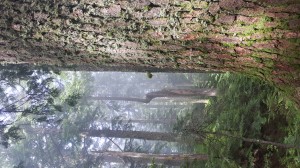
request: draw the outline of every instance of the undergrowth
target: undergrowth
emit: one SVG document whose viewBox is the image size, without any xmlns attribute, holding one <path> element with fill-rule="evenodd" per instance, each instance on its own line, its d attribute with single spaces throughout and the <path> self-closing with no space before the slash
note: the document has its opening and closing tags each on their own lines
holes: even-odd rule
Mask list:
<svg viewBox="0 0 300 168">
<path fill-rule="evenodd" d="M 294 145 L 299 147 L 300 143 L 300 112 L 295 103 L 287 98 L 288 96 L 284 93 L 280 91 L 275 87 L 265 82 L 255 78 L 251 78 L 238 74 L 224 73 L 226 74 L 211 74 L 207 87 L 215 87 L 218 91 L 218 95 L 211 98 L 204 111 L 205 122 L 201 122 L 201 124 L 192 124 L 194 128 L 186 127 L 187 124 L 182 124 L 184 131 L 205 135 L 204 143 L 195 145 L 196 152 L 200 153 L 207 152 L 209 155 L 209 159 L 206 164 L 206 167 L 226 167 L 230 168 L 239 167 L 260 167 L 264 168 L 285 167 L 291 168 L 300 167 L 300 150 L 295 148 L 287 149 L 271 145 L 247 142 L 241 138 L 248 138 L 275 142 L 285 144 Z M 185 123 L 190 123 L 189 119 L 185 116 Z"/>
</svg>

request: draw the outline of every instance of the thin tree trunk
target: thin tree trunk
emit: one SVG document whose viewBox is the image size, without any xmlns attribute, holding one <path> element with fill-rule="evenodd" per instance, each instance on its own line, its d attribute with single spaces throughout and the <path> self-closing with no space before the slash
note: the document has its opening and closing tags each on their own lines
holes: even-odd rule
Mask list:
<svg viewBox="0 0 300 168">
<path fill-rule="evenodd" d="M 132 123 L 147 124 L 172 124 L 176 123 L 176 119 L 122 119 L 121 121 L 126 123 L 128 122 Z M 114 120 L 97 120 L 100 122 L 108 122 L 110 123 Z"/>
<path fill-rule="evenodd" d="M 206 104 L 207 103 L 209 99 L 201 99 L 193 97 L 181 97 L 175 98 L 175 97 L 171 99 L 169 98 L 163 98 L 156 100 L 155 99 L 151 101 L 153 105 L 154 103 L 157 104 L 162 103 L 160 104 L 167 103 L 165 104 L 169 103 L 172 103 L 172 105 L 190 105 L 194 103 L 202 103 Z"/>
<path fill-rule="evenodd" d="M 179 139 L 179 134 L 173 133 L 154 132 L 140 131 L 132 131 L 114 130 L 89 130 L 81 132 L 83 135 L 93 137 L 105 137 L 124 138 L 140 139 L 147 140 L 156 140 L 172 142 L 177 142 L 181 139 Z"/>
<path fill-rule="evenodd" d="M 173 108 L 171 109 L 178 108 L 184 108 L 189 106 L 191 104 L 181 105 L 182 104 L 178 105 L 174 104 L 174 105 L 169 104 L 163 105 L 165 104 L 148 104 L 150 105 L 146 104 L 148 105 L 144 105 L 142 106 L 146 108 L 159 109 L 168 109 Z"/>
<path fill-rule="evenodd" d="M 203 132 L 206 134 L 211 134 L 219 136 L 224 136 L 233 138 L 242 140 L 243 141 L 247 142 L 260 144 L 267 145 L 271 145 L 276 146 L 282 148 L 289 149 L 293 148 L 294 149 L 300 149 L 300 145 L 296 146 L 298 145 L 293 145 L 280 143 L 269 141 L 262 140 L 258 139 L 248 138 L 237 136 L 231 134 L 218 132 Z"/>
<path fill-rule="evenodd" d="M 123 97 L 109 96 L 88 96 L 90 97 L 85 97 L 88 98 L 90 100 L 105 100 L 120 101 L 128 101 L 139 102 L 144 103 L 148 103 L 152 100 L 140 98 L 127 97 Z"/>
<path fill-rule="evenodd" d="M 195 160 L 202 161 L 208 160 L 208 155 L 206 154 L 149 154 L 145 153 L 127 152 L 107 151 L 91 151 L 93 154 L 100 155 L 116 157 L 119 157 L 125 159 L 132 159 L 137 162 L 150 163 L 153 161 L 156 163 L 160 163 L 166 165 L 179 165 L 185 161 L 191 161 Z"/>
<path fill-rule="evenodd" d="M 184 97 L 203 96 L 216 96 L 216 89 L 166 89 L 162 90 L 148 93 L 146 94 L 146 98 L 144 99 L 140 98 L 124 97 L 120 97 L 110 96 L 112 97 L 106 96 L 90 96 L 86 97 L 87 99 L 94 100 L 103 100 L 130 101 L 146 103 L 148 103 L 155 98 L 164 97 Z"/>
<path fill-rule="evenodd" d="M 159 91 L 147 93 L 146 98 L 151 99 L 151 100 L 158 97 L 184 97 L 201 96 L 216 96 L 217 94 L 217 93 L 216 89 L 164 89 Z"/>
</svg>

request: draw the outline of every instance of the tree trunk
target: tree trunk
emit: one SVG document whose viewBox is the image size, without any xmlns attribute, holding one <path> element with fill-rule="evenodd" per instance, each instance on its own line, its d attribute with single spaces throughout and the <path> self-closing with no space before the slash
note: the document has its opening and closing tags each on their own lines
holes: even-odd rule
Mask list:
<svg viewBox="0 0 300 168">
<path fill-rule="evenodd" d="M 98 96 L 93 96 L 85 97 L 91 100 L 113 100 L 130 101 L 146 103 L 149 103 L 152 99 L 160 97 L 183 97 L 202 96 L 216 96 L 216 89 L 166 89 L 162 90 L 148 93 L 146 94 L 146 98 L 144 99 L 140 98 L 124 97 L 118 97 Z"/>
<path fill-rule="evenodd" d="M 132 131 L 114 130 L 87 130 L 82 133 L 83 135 L 93 137 L 105 137 L 124 138 L 140 139 L 147 140 L 158 140 L 172 142 L 178 142 L 179 140 L 179 135 L 175 133 L 170 133 L 156 132 L 138 131 Z"/>
<path fill-rule="evenodd" d="M 105 156 L 119 157 L 125 159 L 123 160 L 130 159 L 136 162 L 149 163 L 149 165 L 153 161 L 156 163 L 158 163 L 166 165 L 179 165 L 185 161 L 189 161 L 198 160 L 203 161 L 208 160 L 208 155 L 204 154 L 149 154 L 145 153 L 127 152 L 107 151 L 93 151 L 91 152 L 97 155 L 101 154 Z"/>
<path fill-rule="evenodd" d="M 128 122 L 132 123 L 147 124 L 174 124 L 176 123 L 176 119 L 122 119 L 121 121 L 126 123 Z M 100 122 L 108 122 L 110 123 L 114 120 L 97 120 Z"/>
<path fill-rule="evenodd" d="M 93 100 L 105 100 L 120 101 L 128 101 L 139 102 L 144 103 L 148 103 L 152 100 L 140 98 L 127 97 L 123 97 L 109 96 L 90 96 L 85 98 L 88 98 L 86 99 Z"/>
<path fill-rule="evenodd" d="M 272 145 L 280 148 L 289 149 L 300 149 L 300 146 L 298 145 L 293 145 L 280 143 L 269 141 L 267 141 L 259 139 L 247 138 L 234 135 L 226 133 L 220 132 L 202 132 L 202 133 L 215 135 L 218 136 L 224 136 L 232 138 L 239 139 L 245 142 L 255 143 L 265 145 Z"/>
<path fill-rule="evenodd" d="M 171 109 L 182 108 L 186 108 L 190 106 L 188 105 L 192 106 L 190 105 L 192 104 L 180 105 L 173 104 L 175 105 L 168 104 L 164 105 L 165 104 L 153 104 L 155 105 L 150 104 L 148 105 L 143 105 L 143 107 L 151 109 L 169 109 L 173 108 Z M 159 110 L 158 112 L 160 112 Z"/>
<path fill-rule="evenodd" d="M 262 0 L 250 1 L 242 0 L 196 1 L 166 0 L 125 1 L 121 0 L 112 1 L 92 0 L 70 1 L 66 0 L 58 1 L 48 1 L 30 0 L 28 1 L 5 1 L 0 4 L 1 13 L 0 18 L 0 53 L 1 63 L 23 63 L 43 65 L 44 64 L 64 67 L 69 69 L 135 71 L 167 71 L 204 72 L 208 71 L 219 72 L 229 71 L 240 72 L 259 77 L 275 84 L 285 90 L 293 93 L 294 98 L 300 102 L 300 61 L 299 57 L 300 49 L 300 21 L 299 17 L 300 11 L 300 0 Z"/>
</svg>

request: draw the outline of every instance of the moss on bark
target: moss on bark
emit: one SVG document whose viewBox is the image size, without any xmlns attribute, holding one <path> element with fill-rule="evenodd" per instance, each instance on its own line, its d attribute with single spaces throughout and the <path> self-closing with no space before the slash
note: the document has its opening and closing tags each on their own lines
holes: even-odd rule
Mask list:
<svg viewBox="0 0 300 168">
<path fill-rule="evenodd" d="M 16 1 L 4 0 L 0 5 L 1 14 L 0 19 L 0 57 L 2 63 L 13 63 L 46 64 L 56 66 L 77 68 L 82 67 L 96 70 L 151 71 L 186 71 L 191 72 L 216 71 L 220 72 L 228 71 L 245 73 L 262 78 L 291 93 L 300 105 L 300 61 L 299 57 L 300 49 L 300 18 L 300 2 L 296 0 L 262 0 L 250 1 L 242 0 L 234 1 L 230 0 L 210 1 L 157 0 L 135 1 L 131 2 L 118 0 L 110 1 L 87 0 L 75 1 L 64 0 L 60 1 L 48 1 L 30 0 Z"/>
</svg>

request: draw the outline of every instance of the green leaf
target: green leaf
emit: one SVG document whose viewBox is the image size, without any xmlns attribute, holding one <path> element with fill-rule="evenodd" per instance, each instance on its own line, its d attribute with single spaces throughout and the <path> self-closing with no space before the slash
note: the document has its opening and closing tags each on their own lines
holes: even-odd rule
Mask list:
<svg viewBox="0 0 300 168">
<path fill-rule="evenodd" d="M 57 111 L 62 112 L 63 112 L 63 107 L 60 105 L 53 105 L 53 106 Z"/>
</svg>

